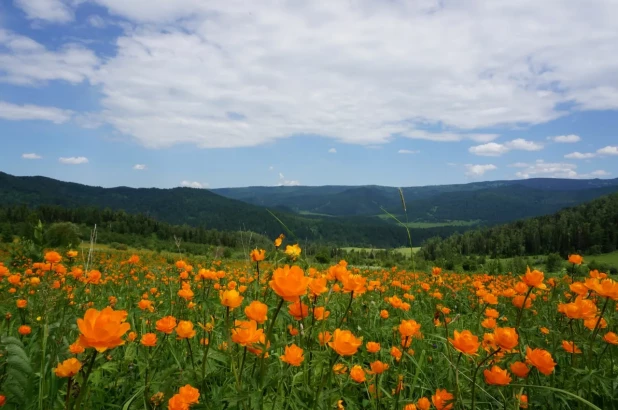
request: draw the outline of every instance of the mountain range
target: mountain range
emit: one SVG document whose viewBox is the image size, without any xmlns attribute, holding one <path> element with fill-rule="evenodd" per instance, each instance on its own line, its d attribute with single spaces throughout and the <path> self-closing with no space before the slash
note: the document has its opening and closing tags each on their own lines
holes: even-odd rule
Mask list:
<svg viewBox="0 0 618 410">
<path fill-rule="evenodd" d="M 98 207 L 144 214 L 168 223 L 180 225 L 184 224 L 222 230 L 248 230 L 274 237 L 282 231 L 301 240 L 317 240 L 341 246 L 366 246 L 387 247 L 404 245 L 407 237 L 403 229 L 387 216 L 386 211 L 405 221 L 399 188 L 380 186 L 295 186 L 206 189 L 178 188 L 167 189 L 118 187 L 114 188 L 93 187 L 39 176 L 30 177 L 14 176 L 0 172 L 0 205 L 57 205 L 65 207 Z M 618 190 L 618 178 L 605 180 L 539 179 L 481 182 L 465 184 L 401 188 L 406 206 L 408 226 L 412 227 L 412 236 L 415 244 L 434 236 L 445 236 L 477 226 L 485 226 L 552 213 L 564 208 L 582 203 Z"/>
</svg>

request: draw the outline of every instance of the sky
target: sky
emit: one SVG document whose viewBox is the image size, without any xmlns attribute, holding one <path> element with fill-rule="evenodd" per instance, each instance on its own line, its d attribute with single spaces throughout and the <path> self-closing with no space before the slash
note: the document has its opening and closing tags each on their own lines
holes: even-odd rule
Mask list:
<svg viewBox="0 0 618 410">
<path fill-rule="evenodd" d="M 210 188 L 265 185 L 366 185 L 413 186 L 541 177 L 576 178 L 617 178 L 618 168 L 618 3 L 614 0 L 521 0 L 515 1 L 475 0 L 286 0 L 2 0 L 0 12 L 0 170 L 14 175 L 39 175 L 97 186 L 178 187 Z"/>
</svg>

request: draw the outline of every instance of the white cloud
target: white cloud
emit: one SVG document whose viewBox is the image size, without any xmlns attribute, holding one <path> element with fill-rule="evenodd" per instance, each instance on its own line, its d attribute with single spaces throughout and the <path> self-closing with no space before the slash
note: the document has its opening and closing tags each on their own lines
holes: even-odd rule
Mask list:
<svg viewBox="0 0 618 410">
<path fill-rule="evenodd" d="M 598 150 L 597 149 L 597 154 L 602 155 L 618 155 L 618 146 L 607 146 Z"/>
<path fill-rule="evenodd" d="M 587 153 L 574 152 L 564 155 L 564 158 L 571 159 L 587 159 L 592 158 L 596 156 L 596 154 L 592 153 Z"/>
<path fill-rule="evenodd" d="M 577 135 L 572 134 L 568 135 L 564 135 L 551 137 L 548 137 L 548 139 L 558 143 L 575 143 L 581 141 L 581 138 Z"/>
<path fill-rule="evenodd" d="M 147 168 L 148 167 L 144 164 L 135 164 L 133 167 L 134 170 L 146 170 Z"/>
<path fill-rule="evenodd" d="M 513 150 L 537 151 L 542 150 L 544 145 L 531 141 L 519 138 L 508 142 L 505 144 L 508 149 Z"/>
<path fill-rule="evenodd" d="M 94 75 L 94 68 L 98 63 L 98 59 L 92 51 L 79 44 L 66 44 L 56 50 L 50 51 L 41 44 L 29 38 L 0 29 L 0 83 L 4 82 L 19 85 L 39 85 L 52 80 L 61 80 L 73 84 L 77 84 Z"/>
<path fill-rule="evenodd" d="M 34 160 L 43 158 L 43 157 L 35 153 L 25 153 L 20 156 L 24 159 Z"/>
<path fill-rule="evenodd" d="M 181 187 L 186 187 L 191 188 L 202 189 L 207 187 L 210 185 L 207 183 L 203 183 L 195 181 L 193 181 L 183 180 L 180 184 Z"/>
<path fill-rule="evenodd" d="M 472 140 L 483 144 L 496 138 L 473 132 L 480 129 L 543 123 L 567 114 L 559 105 L 570 101 L 575 110 L 618 108 L 618 86 L 614 78 L 618 68 L 618 28 L 609 16 L 618 15 L 618 4 L 610 0 L 579 2 L 525 0 L 514 2 L 373 1 L 247 2 L 224 0 L 200 1 L 94 0 L 111 14 L 130 20 L 131 26 L 117 42 L 117 50 L 91 78 L 104 95 L 102 102 L 106 122 L 148 147 L 163 147 L 179 143 L 190 143 L 202 147 L 252 146 L 295 135 L 318 134 L 348 143 L 383 144 L 398 136 L 441 141 Z M 435 124 L 450 131 L 433 133 L 423 130 Z M 526 23 L 513 32 L 513 16 Z"/>
<path fill-rule="evenodd" d="M 25 12 L 27 17 L 30 19 L 38 19 L 56 23 L 64 23 L 73 20 L 73 12 L 67 5 L 60 0 L 14 0 L 14 4 Z"/>
<path fill-rule="evenodd" d="M 398 149 L 398 154 L 416 154 L 421 152 L 418 150 L 414 150 L 400 149 L 399 151 Z"/>
<path fill-rule="evenodd" d="M 597 177 L 600 176 L 608 176 L 612 174 L 604 170 L 597 170 L 592 172 L 588 175 Z"/>
<path fill-rule="evenodd" d="M 335 148 L 330 148 L 328 151 L 328 153 L 334 154 L 338 152 L 337 151 Z"/>
<path fill-rule="evenodd" d="M 490 164 L 483 165 L 475 164 L 466 164 L 465 166 L 467 170 L 466 174 L 467 176 L 476 177 L 484 175 L 486 171 L 492 171 L 497 169 L 496 165 Z"/>
<path fill-rule="evenodd" d="M 87 18 L 87 20 L 88 24 L 96 28 L 103 28 L 107 25 L 106 24 L 105 20 L 101 17 L 97 15 L 92 15 Z"/>
<path fill-rule="evenodd" d="M 526 179 L 532 177 L 541 177 L 564 178 L 575 178 L 580 177 L 576 171 L 577 166 L 575 164 L 563 163 L 548 163 L 543 160 L 538 160 L 534 163 L 530 164 L 525 168 L 515 174 L 516 177 Z"/>
<path fill-rule="evenodd" d="M 512 164 L 510 164 L 509 167 L 522 168 L 528 167 L 529 165 L 528 163 L 518 162 Z"/>
<path fill-rule="evenodd" d="M 495 143 L 491 142 L 491 143 L 484 144 L 476 146 L 470 147 L 468 151 L 473 154 L 481 156 L 499 156 L 509 151 L 509 148 L 503 144 Z"/>
<path fill-rule="evenodd" d="M 491 142 L 486 144 L 470 147 L 469 152 L 476 155 L 483 156 L 500 156 L 512 150 L 537 151 L 543 149 L 543 145 L 535 142 L 519 138 L 505 143 L 503 144 Z"/>
<path fill-rule="evenodd" d="M 70 165 L 76 165 L 88 163 L 89 161 L 86 157 L 80 156 L 78 157 L 60 157 L 59 160 L 60 163 Z"/>
<path fill-rule="evenodd" d="M 274 170 L 274 166 L 269 166 L 269 171 L 273 171 Z"/>
<path fill-rule="evenodd" d="M 280 186 L 296 186 L 300 185 L 300 182 L 297 180 L 289 180 L 285 178 L 284 173 L 283 175 L 280 171 L 279 174 L 279 181 L 277 185 Z"/>
<path fill-rule="evenodd" d="M 11 120 L 39 120 L 50 121 L 57 124 L 63 123 L 67 121 L 71 118 L 72 112 L 68 110 L 64 110 L 53 107 L 49 107 L 33 105 L 18 105 L 6 102 L 0 101 L 0 119 Z"/>
</svg>

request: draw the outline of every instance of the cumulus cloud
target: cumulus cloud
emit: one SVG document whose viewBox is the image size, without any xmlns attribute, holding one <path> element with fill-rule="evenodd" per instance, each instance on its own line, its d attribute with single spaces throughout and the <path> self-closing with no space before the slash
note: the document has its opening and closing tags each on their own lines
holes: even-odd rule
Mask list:
<svg viewBox="0 0 618 410">
<path fill-rule="evenodd" d="M 509 167 L 522 168 L 528 167 L 529 165 L 528 163 L 520 162 L 515 162 L 517 163 L 510 164 Z"/>
<path fill-rule="evenodd" d="M 60 157 L 59 160 L 60 163 L 70 165 L 76 165 L 88 163 L 89 161 L 86 157 L 80 156 L 78 157 Z"/>
<path fill-rule="evenodd" d="M 558 0 L 543 2 L 528 0 L 487 6 L 482 2 L 441 2 L 434 0 L 415 2 L 380 2 L 365 0 L 350 2 L 284 2 L 194 1 L 154 2 L 147 0 L 93 0 L 113 14 L 131 21 L 131 26 L 116 42 L 117 50 L 91 78 L 103 94 L 102 104 L 106 122 L 148 147 L 162 147 L 188 142 L 201 147 L 251 146 L 295 135 L 321 135 L 345 142 L 374 145 L 382 144 L 397 136 L 438 141 L 470 140 L 487 143 L 496 136 L 477 134 L 474 130 L 511 125 L 544 123 L 566 114 L 558 105 L 569 101 L 577 110 L 618 108 L 618 90 L 614 74 L 618 68 L 618 30 L 607 16 L 618 14 L 618 4 L 608 0 L 566 3 Z M 514 15 L 526 22 L 515 34 L 510 29 Z M 424 132 L 428 124 L 442 126 L 450 132 Z"/>
<path fill-rule="evenodd" d="M 607 146 L 598 150 L 597 149 L 597 154 L 602 155 L 618 155 L 618 146 Z"/>
<path fill-rule="evenodd" d="M 537 151 L 543 149 L 543 145 L 535 142 L 519 138 L 502 144 L 493 142 L 476 146 L 470 147 L 469 152 L 476 155 L 483 156 L 500 156 L 512 150 Z"/>
<path fill-rule="evenodd" d="M 568 135 L 564 135 L 551 137 L 548 137 L 548 139 L 558 143 L 575 143 L 581 141 L 581 138 L 577 135 L 572 134 Z"/>
<path fill-rule="evenodd" d="M 328 151 L 328 153 L 333 154 L 337 153 L 337 150 L 334 148 L 330 148 Z"/>
<path fill-rule="evenodd" d="M 608 176 L 612 174 L 604 170 L 597 170 L 592 172 L 588 175 L 596 177 L 603 176 Z"/>
<path fill-rule="evenodd" d="M 180 184 L 181 187 L 185 187 L 198 189 L 202 189 L 208 187 L 209 183 L 203 183 L 195 181 L 182 180 Z"/>
<path fill-rule="evenodd" d="M 277 185 L 280 186 L 298 186 L 300 185 L 300 181 L 296 180 L 290 180 L 286 179 L 283 173 L 279 172 L 279 181 Z"/>
<path fill-rule="evenodd" d="M 465 166 L 467 170 L 466 173 L 467 176 L 476 177 L 484 175 L 487 171 L 492 171 L 497 169 L 496 165 L 490 164 L 483 165 L 475 164 L 466 164 Z"/>
<path fill-rule="evenodd" d="M 53 107 L 40 106 L 27 104 L 25 105 L 19 105 L 6 102 L 0 101 L 0 119 L 20 121 L 18 120 L 37 120 L 50 121 L 57 124 L 63 123 L 67 121 L 71 118 L 72 112 L 69 110 L 64 110 Z"/>
<path fill-rule="evenodd" d="M 133 167 L 134 170 L 146 170 L 147 168 L 148 167 L 144 164 L 135 164 Z"/>
<path fill-rule="evenodd" d="M 35 153 L 25 153 L 20 156 L 24 159 L 34 160 L 43 158 L 42 157 L 42 156 Z"/>
<path fill-rule="evenodd" d="M 99 61 L 94 52 L 78 44 L 66 44 L 55 50 L 49 50 L 44 46 L 28 37 L 0 29 L 0 82 L 4 82 L 19 85 L 39 85 L 54 80 L 59 80 L 74 84 L 80 83 L 94 75 L 94 69 Z"/>
<path fill-rule="evenodd" d="M 92 15 L 87 18 L 87 20 L 88 24 L 96 28 L 102 28 L 106 26 L 106 24 L 105 20 L 101 17 L 97 15 Z"/>
<path fill-rule="evenodd" d="M 418 150 L 414 150 L 400 149 L 399 151 L 398 149 L 398 154 L 416 154 L 421 152 Z"/>
<path fill-rule="evenodd" d="M 56 23 L 64 23 L 73 20 L 73 13 L 70 7 L 60 0 L 14 0 L 14 4 L 23 10 L 29 19 L 38 19 Z"/>
<path fill-rule="evenodd" d="M 568 154 L 564 155 L 564 158 L 571 159 L 587 159 L 595 157 L 597 155 L 594 153 L 587 153 L 573 152 Z"/>
</svg>

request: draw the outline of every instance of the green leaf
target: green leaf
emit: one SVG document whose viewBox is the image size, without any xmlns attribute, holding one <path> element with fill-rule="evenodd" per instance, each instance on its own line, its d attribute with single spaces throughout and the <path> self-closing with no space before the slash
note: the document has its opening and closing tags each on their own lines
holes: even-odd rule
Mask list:
<svg viewBox="0 0 618 410">
<path fill-rule="evenodd" d="M 514 384 L 510 386 L 517 387 L 523 387 L 540 389 L 544 389 L 555 392 L 563 394 L 573 398 L 577 400 L 591 408 L 597 410 L 603 410 L 581 397 L 568 391 L 552 387 L 546 386 L 528 385 L 524 385 Z"/>
</svg>

